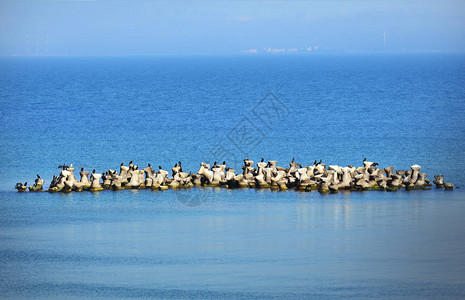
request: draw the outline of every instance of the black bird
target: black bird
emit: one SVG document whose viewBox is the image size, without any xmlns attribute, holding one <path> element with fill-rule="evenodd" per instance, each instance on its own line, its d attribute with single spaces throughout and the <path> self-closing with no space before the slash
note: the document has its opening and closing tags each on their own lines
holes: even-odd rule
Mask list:
<svg viewBox="0 0 465 300">
<path fill-rule="evenodd" d="M 122 162 L 120 166 L 123 166 L 124 164 L 124 162 Z"/>
<path fill-rule="evenodd" d="M 27 182 L 26 183 L 25 181 L 24 186 L 27 186 Z"/>
<path fill-rule="evenodd" d="M 93 169 L 92 174 L 96 173 L 95 172 L 95 169 Z"/>
<path fill-rule="evenodd" d="M 364 163 L 366 160 L 366 158 L 364 158 L 363 161 Z"/>
<path fill-rule="evenodd" d="M 226 165 L 226 163 L 227 162 L 223 161 L 223 165 Z"/>
<path fill-rule="evenodd" d="M 85 170 L 84 169 L 82 166 L 81 171 L 81 172 Z"/>
<path fill-rule="evenodd" d="M 152 164 L 148 163 L 148 167 L 151 167 L 151 165 Z"/>
<path fill-rule="evenodd" d="M 162 168 L 159 164 L 159 170 L 163 169 Z"/>
<path fill-rule="evenodd" d="M 261 162 L 264 162 L 264 158 L 261 158 Z"/>
</svg>

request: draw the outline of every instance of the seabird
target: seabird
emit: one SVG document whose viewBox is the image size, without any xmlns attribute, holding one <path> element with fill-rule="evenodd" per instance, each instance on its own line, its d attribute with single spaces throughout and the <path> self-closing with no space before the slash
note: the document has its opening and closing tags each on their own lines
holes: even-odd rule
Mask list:
<svg viewBox="0 0 465 300">
<path fill-rule="evenodd" d="M 261 158 L 261 162 L 264 162 L 264 158 Z"/>
</svg>

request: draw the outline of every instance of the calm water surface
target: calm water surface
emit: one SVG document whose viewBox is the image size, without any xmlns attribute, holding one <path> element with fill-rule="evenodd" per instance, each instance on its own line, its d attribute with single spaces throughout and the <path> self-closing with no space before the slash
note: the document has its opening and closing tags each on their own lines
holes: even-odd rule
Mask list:
<svg viewBox="0 0 465 300">
<path fill-rule="evenodd" d="M 65 163 L 101 172 L 132 159 L 142 167 L 149 162 L 167 169 L 180 159 L 187 170 L 197 171 L 200 161 L 224 160 L 237 169 L 233 159 L 211 151 L 220 142 L 231 146 L 235 141 L 227 138 L 229 132 L 248 121 L 261 132 L 253 146 L 234 150 L 239 160 L 247 156 L 256 161 L 262 157 L 276 160 L 284 167 L 293 157 L 304 165 L 319 159 L 332 164 L 361 164 L 363 156 L 382 165 L 405 169 L 418 162 L 430 176 L 441 173 L 458 186 L 464 186 L 465 112 L 465 55 L 328 55 L 322 56 L 220 57 L 0 58 L 0 298 L 107 298 L 279 298 L 465 298 L 465 195 L 462 189 L 449 192 L 439 190 L 389 193 L 379 192 L 321 195 L 316 192 L 309 193 L 238 190 L 193 189 L 187 192 L 133 191 L 61 194 L 36 193 L 18 194 L 12 190 L 17 181 L 32 183 L 37 172 L 49 183 L 59 164 Z M 252 110 L 271 90 L 289 113 L 268 127 Z"/>
<path fill-rule="evenodd" d="M 204 201 L 200 206 L 190 207 L 183 205 L 175 192 L 132 191 L 64 194 L 29 194 L 1 193 L 0 254 L 0 292 L 3 298 L 62 298 L 66 297 L 129 298 L 310 298 L 463 298 L 465 294 L 465 230 L 463 223 L 465 204 L 463 192 L 432 191 L 388 193 L 381 192 L 329 195 L 323 196 L 316 192 L 309 193 L 238 190 L 231 191 L 207 189 L 191 191 L 202 194 Z"/>
</svg>

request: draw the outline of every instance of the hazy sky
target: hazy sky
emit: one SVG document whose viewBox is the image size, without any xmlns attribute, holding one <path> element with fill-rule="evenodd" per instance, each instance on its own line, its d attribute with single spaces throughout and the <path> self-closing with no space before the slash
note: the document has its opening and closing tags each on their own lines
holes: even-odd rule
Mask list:
<svg viewBox="0 0 465 300">
<path fill-rule="evenodd" d="M 440 0 L 436 1 L 230 1 L 109 1 L 102 0 L 90 1 L 39 1 L 10 1 L 0 0 L 0 55 L 22 54 L 101 54 L 105 55 L 138 54 L 229 54 L 248 52 L 266 53 L 271 52 L 297 53 L 336 52 L 465 51 L 465 1 Z"/>
</svg>

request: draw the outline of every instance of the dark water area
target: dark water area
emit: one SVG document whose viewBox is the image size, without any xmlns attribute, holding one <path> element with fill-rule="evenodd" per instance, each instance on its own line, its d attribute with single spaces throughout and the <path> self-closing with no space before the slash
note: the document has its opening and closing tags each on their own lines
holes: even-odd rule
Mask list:
<svg viewBox="0 0 465 300">
<path fill-rule="evenodd" d="M 431 298 L 465 298 L 465 195 L 463 189 L 418 191 L 343 193 L 333 195 L 248 189 L 240 190 L 197 188 L 186 191 L 111 191 L 62 194 L 36 193 L 17 193 L 12 189 L 17 181 L 32 183 L 37 173 L 49 183 L 59 164 L 68 164 L 102 172 L 133 159 L 140 167 L 150 163 L 168 169 L 180 159 L 185 170 L 197 172 L 200 162 L 225 161 L 238 172 L 242 158 L 275 160 L 284 167 L 293 157 L 304 166 L 320 159 L 329 164 L 360 166 L 363 158 L 402 170 L 418 163 L 431 180 L 434 174 L 444 174 L 447 181 L 462 187 L 465 183 L 463 151 L 465 147 L 465 56 L 457 54 L 375 55 L 155 57 L 96 57 L 0 58 L 0 299 L 125 298 L 201 299 L 226 298 Z"/>
<path fill-rule="evenodd" d="M 305 166 L 320 158 L 326 163 L 344 165 L 360 165 L 363 156 L 384 166 L 392 165 L 397 169 L 407 169 L 415 163 L 421 165 L 430 178 L 435 174 L 444 174 L 447 180 L 460 184 L 465 183 L 463 152 L 465 138 L 465 55 L 428 55 L 366 55 L 189 57 L 100 57 L 0 58 L 0 104 L 2 108 L 0 190 L 11 190 L 18 181 L 33 180 L 38 173 L 49 182 L 58 171 L 57 166 L 64 163 L 100 172 L 118 167 L 122 161 L 133 160 L 142 167 L 149 162 L 167 169 L 180 159 L 187 170 L 197 171 L 201 161 L 225 160 L 237 168 L 243 158 L 275 160 L 285 166 L 293 157 Z M 273 93 L 289 111 L 279 119 L 273 118 L 270 127 L 262 110 L 255 115 L 252 110 L 269 92 Z M 251 136 L 245 141 L 229 133 L 242 125 Z M 230 149 L 231 155 L 220 155 L 215 147 L 220 142 Z"/>
</svg>

